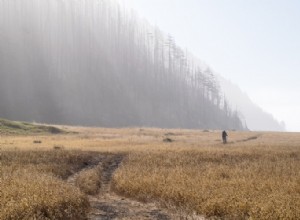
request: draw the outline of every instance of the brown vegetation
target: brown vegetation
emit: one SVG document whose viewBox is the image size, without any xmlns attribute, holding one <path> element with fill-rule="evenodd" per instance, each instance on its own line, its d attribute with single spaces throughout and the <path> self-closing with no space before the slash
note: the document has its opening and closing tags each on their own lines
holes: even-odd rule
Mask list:
<svg viewBox="0 0 300 220">
<path fill-rule="evenodd" d="M 297 219 L 300 215 L 300 142 L 300 135 L 296 133 L 266 133 L 244 132 L 229 132 L 229 144 L 223 146 L 220 132 L 211 131 L 207 132 L 187 130 L 142 129 L 107 129 L 75 128 L 66 127 L 63 129 L 71 133 L 55 136 L 51 135 L 27 136 L 2 136 L 0 140 L 1 153 L 1 188 L 0 219 L 24 219 L 36 216 L 51 219 L 80 219 L 88 210 L 88 199 L 82 192 L 94 194 L 98 191 L 102 180 L 101 169 L 105 169 L 105 160 L 101 168 L 96 166 L 81 172 L 77 178 L 77 183 L 81 190 L 69 184 L 65 180 L 71 175 L 89 165 L 99 153 L 88 152 L 109 152 L 113 155 L 127 155 L 113 176 L 113 190 L 122 195 L 144 201 L 155 201 L 167 206 L 173 206 L 192 212 L 220 218 L 237 219 Z M 107 157 L 109 163 L 113 163 L 115 156 Z M 166 137 L 170 137 L 174 142 L 163 142 Z M 40 140 L 41 144 L 33 144 L 33 140 Z M 57 150 L 54 146 L 61 146 Z"/>
<path fill-rule="evenodd" d="M 92 155 L 88 153 L 75 151 L 1 151 L 1 176 L 0 187 L 1 191 L 0 212 L 0 219 L 84 219 L 89 206 L 87 197 L 76 188 L 67 184 L 63 180 L 71 174 L 82 167 L 85 161 L 91 160 Z"/>
<path fill-rule="evenodd" d="M 165 205 L 174 205 L 208 216 L 227 217 L 231 219 L 243 219 L 247 218 L 258 219 L 295 219 L 300 216 L 300 174 L 299 170 L 300 164 L 300 151 L 289 151 L 285 149 L 280 150 L 248 149 L 239 148 L 229 149 L 209 149 L 204 149 L 177 152 L 171 151 L 156 153 L 133 153 L 117 172 L 114 178 L 114 189 L 121 194 L 144 201 L 158 200 Z"/>
<path fill-rule="evenodd" d="M 78 186 L 80 190 L 86 194 L 90 195 L 94 195 L 98 193 L 101 186 L 101 171 L 100 167 L 98 167 L 94 168 L 88 169 L 80 173 L 76 179 L 76 186 Z"/>
<path fill-rule="evenodd" d="M 44 174 L 33 169 L 19 169 L 15 170 L 11 167 L 3 170 L 4 174 L 3 181 L 1 181 L 1 200 L 0 204 L 1 210 L 0 215 L 0 219 L 14 220 L 15 219 L 82 219 L 86 216 L 86 212 L 89 205 L 87 198 L 77 189 L 67 185 L 61 180 L 50 175 Z"/>
</svg>

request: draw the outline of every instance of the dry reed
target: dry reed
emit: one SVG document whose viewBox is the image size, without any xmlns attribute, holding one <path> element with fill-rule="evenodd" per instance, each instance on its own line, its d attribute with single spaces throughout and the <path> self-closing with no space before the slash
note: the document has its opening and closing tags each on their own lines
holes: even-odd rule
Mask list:
<svg viewBox="0 0 300 220">
<path fill-rule="evenodd" d="M 169 151 L 157 153 L 135 153 L 131 154 L 114 176 L 114 190 L 118 193 L 144 201 L 152 200 L 159 201 L 165 205 L 174 205 L 211 217 L 234 219 L 297 219 L 300 215 L 300 148 L 289 150 L 289 148 L 275 149 L 255 148 L 255 150 L 250 147 L 236 147 L 228 149 L 215 148 L 181 151 Z"/>
<path fill-rule="evenodd" d="M 96 167 L 84 171 L 80 173 L 76 179 L 76 184 L 83 193 L 90 195 L 94 195 L 98 193 L 101 186 L 101 169 L 100 167 Z"/>
<path fill-rule="evenodd" d="M 92 155 L 88 153 L 69 151 L 45 151 L 41 152 L 27 151 L 6 151 L 1 153 L 1 176 L 0 187 L 1 191 L 0 214 L 0 219 L 12 220 L 17 219 L 85 219 L 89 204 L 87 197 L 75 187 L 67 184 L 63 179 L 67 178 L 69 175 L 78 170 L 83 166 L 85 161 L 91 160 Z"/>
<path fill-rule="evenodd" d="M 80 128 L 63 127 L 69 133 L 56 136 L 51 135 L 31 136 L 2 136 L 0 140 L 0 148 L 5 149 L 1 156 L 1 188 L 0 219 L 27 219 L 29 215 L 51 219 L 80 219 L 81 214 L 87 211 L 88 203 L 85 196 L 75 188 L 62 181 L 85 166 L 97 154 L 89 151 L 99 152 L 124 153 L 129 154 L 115 174 L 113 180 L 113 189 L 120 194 L 145 201 L 152 200 L 201 214 L 226 219 L 298 219 L 300 215 L 299 211 L 300 203 L 300 135 L 296 133 L 229 132 L 229 144 L 225 146 L 221 144 L 220 132 L 216 131 L 169 130 L 161 129 L 122 129 Z M 95 173 L 86 175 L 83 171 L 84 180 L 94 179 Z M 53 146 L 63 146 L 63 150 L 53 150 Z M 42 143 L 38 145 L 32 143 L 38 138 Z M 164 142 L 164 138 L 171 138 L 172 142 Z M 73 216 L 67 210 L 73 210 L 77 207 L 76 211 L 72 211 Z M 81 151 L 68 151 L 71 149 L 81 149 Z M 46 191 L 50 196 L 42 196 Z M 25 206 L 28 213 L 23 211 Z"/>
</svg>

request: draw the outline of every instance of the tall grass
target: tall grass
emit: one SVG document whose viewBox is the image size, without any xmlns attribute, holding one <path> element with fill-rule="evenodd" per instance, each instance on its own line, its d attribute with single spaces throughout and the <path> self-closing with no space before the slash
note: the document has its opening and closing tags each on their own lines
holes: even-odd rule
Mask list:
<svg viewBox="0 0 300 220">
<path fill-rule="evenodd" d="M 117 172 L 114 177 L 114 190 L 118 193 L 144 201 L 157 200 L 166 205 L 173 205 L 211 217 L 214 216 L 222 218 L 235 219 L 297 219 L 300 215 L 300 148 L 292 150 L 282 147 L 282 151 L 276 148 L 267 150 L 262 146 L 258 148 L 237 147 L 226 149 L 216 148 L 181 151 L 168 151 L 157 153 L 132 153 Z"/>
<path fill-rule="evenodd" d="M 0 215 L 0 219 L 6 220 L 25 219 L 84 219 L 86 216 L 86 212 L 89 206 L 88 200 L 86 196 L 80 192 L 77 188 L 67 185 L 61 180 L 48 174 L 44 174 L 32 169 L 19 169 L 15 170 L 15 167 L 4 168 L 4 175 L 0 184 L 1 190 Z"/>
<path fill-rule="evenodd" d="M 93 155 L 87 152 L 71 151 L 45 151 L 41 152 L 27 151 L 6 151 L 1 153 L 1 176 L 0 187 L 1 191 L 0 212 L 0 219 L 63 219 L 85 219 L 89 204 L 87 197 L 75 187 L 67 184 L 63 179 L 65 179 L 74 172 L 78 171 L 86 162 L 90 161 Z"/>
<path fill-rule="evenodd" d="M 85 170 L 78 175 L 75 181 L 76 185 L 77 186 L 78 186 L 80 190 L 86 194 L 91 195 L 95 195 L 99 192 L 101 185 L 101 169 L 100 167 L 97 167 L 93 168 Z"/>
<path fill-rule="evenodd" d="M 37 137 L 33 135 L 6 135 L 0 137 L 0 148 L 5 149 L 0 158 L 1 165 L 0 194 L 0 219 L 82 219 L 88 210 L 88 198 L 81 192 L 97 193 L 102 180 L 98 168 L 87 170 L 78 176 L 77 183 L 83 192 L 65 181 L 69 176 L 87 166 L 99 152 L 110 152 L 114 154 L 129 154 L 114 175 L 112 188 L 115 192 L 133 198 L 145 201 L 158 201 L 167 206 L 171 205 L 189 211 L 225 219 L 299 219 L 300 213 L 300 135 L 296 133 L 229 132 L 229 145 L 221 144 L 220 132 L 214 131 L 205 132 L 201 131 L 154 129 L 124 129 L 76 128 L 66 127 L 68 134 L 55 136 L 42 134 Z M 173 142 L 164 142 L 164 138 L 170 138 Z M 41 144 L 33 144 L 34 140 L 40 140 Z M 61 146 L 57 150 L 53 150 L 53 146 Z M 82 151 L 75 151 L 69 149 L 82 149 Z"/>
</svg>

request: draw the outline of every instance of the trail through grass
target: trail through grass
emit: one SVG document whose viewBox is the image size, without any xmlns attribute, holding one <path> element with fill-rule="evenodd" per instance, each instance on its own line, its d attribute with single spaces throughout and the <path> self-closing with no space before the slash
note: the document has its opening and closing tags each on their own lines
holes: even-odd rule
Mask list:
<svg viewBox="0 0 300 220">
<path fill-rule="evenodd" d="M 55 135 L 45 127 L 41 132 L 41 127 L 21 122 L 0 122 L 1 182 L 0 219 L 83 219 L 88 215 L 93 219 L 100 216 L 116 216 L 123 218 L 128 211 L 131 220 L 135 215 L 147 219 L 154 219 L 160 216 L 171 219 L 178 219 L 180 215 L 172 215 L 164 211 L 160 211 L 161 207 L 175 207 L 183 213 L 196 213 L 214 218 L 226 219 L 297 219 L 300 215 L 300 135 L 295 133 L 239 132 L 229 132 L 229 144 L 223 146 L 220 131 L 175 130 L 138 128 L 126 129 L 87 128 L 62 126 L 58 128 L 67 132 Z M 99 170 L 86 170 L 78 181 L 78 187 L 74 184 L 69 184 L 66 180 L 75 173 L 94 164 L 95 157 L 99 159 L 100 154 L 109 161 L 102 160 Z M 116 161 L 115 155 L 129 155 L 121 159 L 122 163 Z M 149 202 L 156 205 L 142 204 L 131 199 Z M 88 197 L 84 192 L 88 193 L 97 195 Z M 169 137 L 171 142 L 163 141 Z M 109 155 L 113 156 L 110 164 Z M 88 212 L 91 204 L 92 210 Z"/>
</svg>

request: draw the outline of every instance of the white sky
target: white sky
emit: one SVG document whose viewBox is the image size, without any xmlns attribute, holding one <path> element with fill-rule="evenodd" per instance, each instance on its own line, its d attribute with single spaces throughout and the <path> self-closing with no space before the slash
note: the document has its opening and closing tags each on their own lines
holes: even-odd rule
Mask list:
<svg viewBox="0 0 300 220">
<path fill-rule="evenodd" d="M 285 121 L 289 131 L 300 131 L 300 4 L 299 0 L 253 0 L 249 1 L 237 0 L 121 0 L 137 11 L 140 16 L 146 18 L 150 23 L 158 26 L 163 31 L 172 35 L 180 46 L 187 49 L 210 66 L 215 72 L 219 73 L 224 77 L 237 84 L 250 96 L 252 100 L 268 112 L 272 113 L 276 119 Z"/>
</svg>

